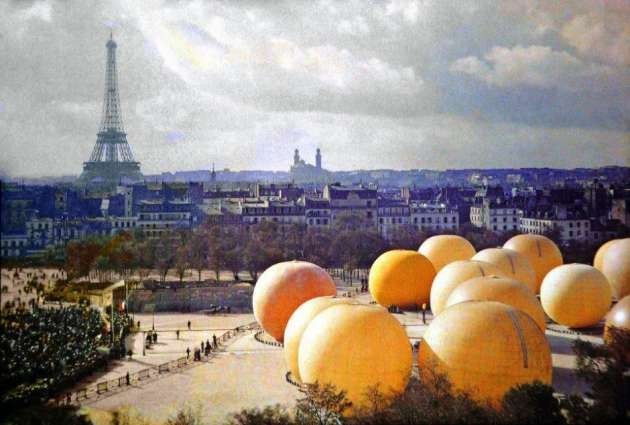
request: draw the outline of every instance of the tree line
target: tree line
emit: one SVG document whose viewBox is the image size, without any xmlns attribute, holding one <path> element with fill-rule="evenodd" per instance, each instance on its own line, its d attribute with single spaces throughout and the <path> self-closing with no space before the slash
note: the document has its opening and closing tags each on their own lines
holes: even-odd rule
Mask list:
<svg viewBox="0 0 630 425">
<path fill-rule="evenodd" d="M 44 259 L 47 264 L 53 264 L 65 270 L 70 281 L 90 276 L 100 281 L 112 281 L 114 277 L 128 279 L 135 275 L 142 281 L 155 271 L 164 282 L 169 272 L 174 272 L 181 282 L 190 270 L 194 271 L 197 280 L 201 282 L 203 270 L 213 270 L 218 281 L 220 270 L 232 271 L 234 281 L 241 281 L 241 271 L 247 271 L 254 281 L 260 273 L 273 264 L 281 261 L 296 260 L 310 261 L 325 268 L 340 268 L 346 270 L 367 269 L 380 254 L 390 249 L 417 249 L 424 240 L 439 232 L 419 230 L 415 225 L 403 225 L 394 229 L 388 238 L 384 238 L 374 226 L 354 215 L 346 214 L 338 217 L 330 228 L 313 229 L 301 224 L 281 225 L 274 222 L 264 222 L 248 226 L 238 225 L 223 225 L 206 223 L 194 229 L 175 229 L 155 238 L 146 237 L 141 231 L 119 233 L 113 236 L 93 238 L 70 242 L 65 246 L 48 252 Z M 456 232 L 470 241 L 477 250 L 500 246 L 518 232 L 496 233 L 465 224 Z M 565 258 L 573 262 L 590 263 L 596 250 L 602 242 L 596 243 L 571 242 L 560 246 Z M 559 243 L 559 233 L 551 232 L 547 235 Z"/>
</svg>

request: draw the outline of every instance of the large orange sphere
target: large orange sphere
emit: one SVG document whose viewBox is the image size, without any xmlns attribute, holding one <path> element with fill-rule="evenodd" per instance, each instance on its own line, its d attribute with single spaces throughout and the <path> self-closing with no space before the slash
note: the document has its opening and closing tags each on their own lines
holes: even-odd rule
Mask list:
<svg viewBox="0 0 630 425">
<path fill-rule="evenodd" d="M 568 264 L 557 267 L 547 274 L 542 284 L 540 295 L 542 306 L 547 315 L 557 323 L 570 327 L 577 328 L 595 325 L 601 320 L 609 309 L 612 301 L 612 290 L 605 276 L 598 270 L 591 266 L 582 264 Z"/>
<path fill-rule="evenodd" d="M 446 308 L 459 303 L 469 301 L 495 301 L 504 303 L 524 312 L 530 316 L 542 330 L 546 329 L 546 323 L 545 314 L 540 303 L 533 292 L 521 282 L 511 278 L 503 278 L 495 276 L 475 278 L 467 281 L 455 288 L 450 295 L 446 304 Z"/>
<path fill-rule="evenodd" d="M 536 294 L 538 287 L 536 280 L 536 274 L 529 260 L 524 256 L 513 250 L 504 248 L 489 248 L 481 251 L 471 258 L 474 260 L 484 261 L 495 265 L 501 269 L 506 275 L 523 283 L 531 289 Z"/>
<path fill-rule="evenodd" d="M 499 405 L 505 393 L 511 388 L 519 384 L 531 383 L 536 380 L 551 385 L 552 371 L 552 363 L 550 347 L 543 332 L 530 316 L 506 304 L 490 301 L 470 301 L 453 305 L 432 321 L 425 333 L 419 349 L 419 369 L 422 377 L 431 377 L 431 371 L 447 375 L 455 390 L 468 392 L 476 401 L 489 401 L 495 406 Z"/>
<path fill-rule="evenodd" d="M 305 302 L 297 308 L 290 318 L 286 326 L 284 334 L 284 345 L 283 349 L 284 353 L 285 361 L 289 370 L 297 381 L 301 383 L 298 364 L 298 356 L 299 344 L 303 333 L 307 326 L 314 317 L 322 311 L 327 308 L 337 304 L 347 304 L 356 303 L 352 298 L 339 298 L 328 296 L 324 297 L 316 297 Z"/>
<path fill-rule="evenodd" d="M 476 253 L 475 249 L 471 243 L 463 237 L 455 235 L 437 235 L 429 238 L 424 241 L 419 248 L 419 252 L 430 260 L 437 273 L 446 265 L 455 261 L 462 260 L 468 260 Z"/>
<path fill-rule="evenodd" d="M 276 264 L 268 268 L 259 278 L 254 289 L 252 299 L 254 316 L 264 330 L 278 341 L 283 341 L 285 327 L 292 314 L 303 302 L 316 297 L 336 294 L 336 287 L 334 282 L 325 270 L 314 264 L 302 261 L 289 261 Z"/>
<path fill-rule="evenodd" d="M 369 273 L 369 291 L 376 302 L 385 307 L 396 306 L 402 309 L 411 309 L 429 302 L 431 284 L 435 276 L 435 270 L 431 262 L 421 254 L 415 251 L 407 250 L 392 250 L 380 255 L 373 264 Z"/>
<path fill-rule="evenodd" d="M 368 391 L 376 387 L 387 399 L 405 390 L 411 373 L 412 363 L 412 352 L 410 342 L 402 325 L 385 309 L 379 306 L 361 305 L 347 305 L 339 304 L 325 309 L 310 322 L 303 333 L 299 348 L 298 361 L 301 379 L 306 383 L 332 384 L 339 390 L 345 390 L 349 401 L 353 402 L 353 409 L 369 406 Z"/>
<path fill-rule="evenodd" d="M 439 315 L 444 309 L 451 292 L 460 284 L 474 278 L 493 275 L 506 277 L 504 273 L 498 267 L 486 262 L 469 260 L 467 261 L 457 261 L 448 265 L 438 272 L 432 284 L 430 296 L 430 304 L 431 310 L 434 316 Z"/>
<path fill-rule="evenodd" d="M 606 315 L 606 327 L 611 327 L 611 326 L 623 329 L 630 331 L 630 294 L 621 299 Z"/>
<path fill-rule="evenodd" d="M 519 253 L 528 259 L 536 274 L 536 293 L 540 293 L 540 286 L 547 273 L 553 268 L 563 264 L 563 260 L 561 252 L 555 243 L 547 237 L 541 235 L 527 234 L 522 234 L 513 237 L 504 244 L 503 248 L 511 249 Z"/>
<path fill-rule="evenodd" d="M 614 239 L 606 242 L 600 246 L 595 255 L 593 261 L 593 266 L 599 270 L 603 272 L 603 259 L 605 254 L 612 245 L 621 239 Z"/>
<path fill-rule="evenodd" d="M 630 294 L 630 238 L 616 240 L 604 253 L 601 269 L 604 274 L 607 278 L 612 286 L 614 295 L 620 299 Z"/>
</svg>

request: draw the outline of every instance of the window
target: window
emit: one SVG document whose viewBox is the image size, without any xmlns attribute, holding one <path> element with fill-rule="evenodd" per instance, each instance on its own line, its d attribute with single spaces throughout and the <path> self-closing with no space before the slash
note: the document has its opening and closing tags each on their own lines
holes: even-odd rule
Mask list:
<svg viewBox="0 0 630 425">
<path fill-rule="evenodd" d="M 379 223 L 382 224 L 383 224 L 384 221 L 383 218 L 379 218 Z"/>
</svg>

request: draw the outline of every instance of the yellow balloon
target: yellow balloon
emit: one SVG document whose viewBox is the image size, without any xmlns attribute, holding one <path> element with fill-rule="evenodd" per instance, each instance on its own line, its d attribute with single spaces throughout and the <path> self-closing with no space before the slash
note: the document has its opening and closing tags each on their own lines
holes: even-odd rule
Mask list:
<svg viewBox="0 0 630 425">
<path fill-rule="evenodd" d="M 593 266 L 599 270 L 603 272 L 603 261 L 605 254 L 612 245 L 621 239 L 614 239 L 604 243 L 597 251 L 593 260 Z"/>
<path fill-rule="evenodd" d="M 446 308 L 459 303 L 469 301 L 497 301 L 511 306 L 529 315 L 543 331 L 546 329 L 546 321 L 545 314 L 542 307 L 535 294 L 526 286 L 521 282 L 511 278 L 503 278 L 496 276 L 474 278 L 465 282 L 454 289 L 450 295 L 446 304 Z"/>
<path fill-rule="evenodd" d="M 420 375 L 424 378 L 430 377 L 432 372 L 446 375 L 452 384 L 454 390 L 468 392 L 473 399 L 481 402 L 488 401 L 495 406 L 499 406 L 504 395 L 509 389 L 519 384 L 530 383 L 537 380 L 551 385 L 552 371 L 551 350 L 543 332 L 528 315 L 506 304 L 490 301 L 468 301 L 451 306 L 431 322 L 423 337 L 418 354 Z"/>
<path fill-rule="evenodd" d="M 301 261 L 288 261 L 275 264 L 270 267 L 258 278 L 252 296 L 253 312 L 257 321 L 265 331 L 278 341 L 282 341 L 286 324 L 294 311 L 304 302 L 314 297 L 330 295 L 336 295 L 336 284 L 324 269 L 312 263 Z"/>
<path fill-rule="evenodd" d="M 504 244 L 503 248 L 511 249 L 518 252 L 529 260 L 536 274 L 536 293 L 540 293 L 540 286 L 547 273 L 555 267 L 563 264 L 563 260 L 561 252 L 555 243 L 547 237 L 541 235 L 527 234 L 522 234 L 513 237 Z"/>
<path fill-rule="evenodd" d="M 376 302 L 385 307 L 396 306 L 402 309 L 411 309 L 429 302 L 431 284 L 435 276 L 435 270 L 431 262 L 421 254 L 415 251 L 407 250 L 392 250 L 380 255 L 372 265 L 369 275 L 369 291 Z"/>
<path fill-rule="evenodd" d="M 466 260 L 468 261 L 457 261 L 450 264 L 443 268 L 436 276 L 431 287 L 430 302 L 431 310 L 434 316 L 439 315 L 444 309 L 451 292 L 460 284 L 474 278 L 494 275 L 504 277 L 506 277 L 499 267 L 483 261 Z"/>
<path fill-rule="evenodd" d="M 542 284 L 540 295 L 542 306 L 547 315 L 557 323 L 574 328 L 585 327 L 595 325 L 601 320 L 609 309 L 612 301 L 612 290 L 605 276 L 598 270 L 591 266 L 582 264 L 568 264 L 557 267 L 547 274 Z"/>
<path fill-rule="evenodd" d="M 329 296 L 323 297 L 316 297 L 305 302 L 296 309 L 289 320 L 285 329 L 284 336 L 284 345 L 283 349 L 284 353 L 285 361 L 289 370 L 297 381 L 301 383 L 298 364 L 298 356 L 299 344 L 303 333 L 307 326 L 314 317 L 322 311 L 327 308 L 337 304 L 346 304 L 357 303 L 351 298 L 338 298 Z"/>
<path fill-rule="evenodd" d="M 455 235 L 437 235 L 429 238 L 424 241 L 419 248 L 419 252 L 430 260 L 437 273 L 446 265 L 455 261 L 462 260 L 469 260 L 476 253 L 475 249 L 471 243 L 463 237 Z"/>
<path fill-rule="evenodd" d="M 361 305 L 347 305 L 339 304 L 325 309 L 314 318 L 307 326 L 300 342 L 298 360 L 300 375 L 304 383 L 332 384 L 339 390 L 345 390 L 349 401 L 353 403 L 353 408 L 350 414 L 358 408 L 367 407 L 369 403 L 368 392 L 376 387 L 388 399 L 404 391 L 410 377 L 412 365 L 412 352 L 410 342 L 402 325 L 385 309 L 379 306 Z"/>
<path fill-rule="evenodd" d="M 506 275 L 523 283 L 531 289 L 536 294 L 538 287 L 536 280 L 536 274 L 529 260 L 524 256 L 513 250 L 504 248 L 489 248 L 481 251 L 471 258 L 474 260 L 484 261 L 495 265 L 501 269 Z"/>
<path fill-rule="evenodd" d="M 615 296 L 620 299 L 630 294 L 630 238 L 626 238 L 618 240 L 607 249 L 603 256 L 602 267 L 602 271 L 609 281 L 612 287 Z"/>
</svg>

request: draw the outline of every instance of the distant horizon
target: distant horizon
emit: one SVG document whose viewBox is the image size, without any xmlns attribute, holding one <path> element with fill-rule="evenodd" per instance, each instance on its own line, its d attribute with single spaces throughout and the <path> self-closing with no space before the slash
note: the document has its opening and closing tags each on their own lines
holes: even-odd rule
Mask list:
<svg viewBox="0 0 630 425">
<path fill-rule="evenodd" d="M 620 165 L 611 164 L 607 165 L 590 167 L 576 167 L 570 168 L 535 166 L 513 167 L 477 167 L 455 168 L 439 169 L 423 168 L 399 169 L 387 168 L 334 170 L 324 169 L 332 173 L 372 172 L 379 171 L 408 172 L 422 172 L 473 171 L 504 170 L 546 169 L 569 171 L 582 169 L 593 170 L 608 168 L 621 168 L 630 169 L 630 165 Z M 80 174 L 45 175 L 37 176 L 30 176 L 26 175 L 18 176 L 4 175 L 6 176 L 0 176 L 0 180 L 8 180 L 31 179 L 36 180 L 74 178 L 78 178 Z M 216 174 L 228 172 L 233 173 L 283 173 L 290 174 L 290 170 L 252 169 L 223 169 L 215 168 Z M 211 168 L 207 169 L 198 169 L 167 171 L 162 171 L 154 173 L 143 173 L 143 176 L 148 177 L 158 176 L 162 174 L 168 174 L 202 172 L 211 172 Z"/>
</svg>

